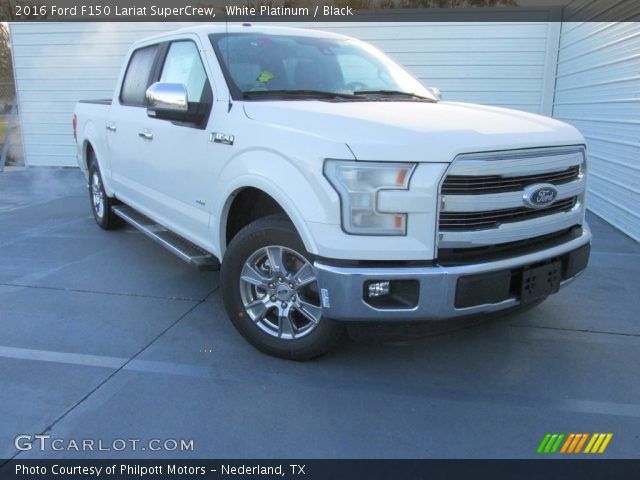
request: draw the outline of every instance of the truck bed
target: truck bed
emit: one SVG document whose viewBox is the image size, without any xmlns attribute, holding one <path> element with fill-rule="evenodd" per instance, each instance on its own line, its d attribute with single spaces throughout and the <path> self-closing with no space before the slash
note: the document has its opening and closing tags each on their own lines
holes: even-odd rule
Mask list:
<svg viewBox="0 0 640 480">
<path fill-rule="evenodd" d="M 107 131 L 105 128 L 112 103 L 110 99 L 99 100 L 81 100 L 76 104 L 74 112 L 77 132 L 80 132 L 79 136 L 83 140 L 85 132 L 90 131 L 95 132 L 92 141 L 92 148 L 99 152 L 106 152 L 106 137 Z M 79 168 L 87 169 L 83 159 L 78 157 Z"/>
</svg>

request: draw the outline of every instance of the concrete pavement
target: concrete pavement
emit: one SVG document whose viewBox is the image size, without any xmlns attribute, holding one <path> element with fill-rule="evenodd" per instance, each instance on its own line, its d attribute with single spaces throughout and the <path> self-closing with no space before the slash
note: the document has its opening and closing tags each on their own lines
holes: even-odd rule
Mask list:
<svg viewBox="0 0 640 480">
<path fill-rule="evenodd" d="M 640 450 L 640 328 L 638 288 L 640 281 L 640 246 L 595 216 L 588 215 L 595 236 L 590 267 L 581 278 L 531 311 L 444 335 L 400 341 L 349 341 L 333 354 L 310 363 L 294 363 L 259 354 L 237 334 L 224 314 L 217 273 L 197 272 L 132 228 L 104 233 L 92 219 L 82 175 L 74 169 L 26 169 L 0 173 L 0 458 L 36 458 L 169 457 L 200 458 L 411 458 L 536 457 L 536 448 L 547 432 L 612 432 L 614 436 L 604 456 L 634 458 Z M 44 433 L 66 440 L 100 439 L 108 446 L 115 439 L 193 439 L 193 451 L 126 450 L 119 452 L 33 450 L 19 453 L 14 447 L 15 435 Z"/>
</svg>

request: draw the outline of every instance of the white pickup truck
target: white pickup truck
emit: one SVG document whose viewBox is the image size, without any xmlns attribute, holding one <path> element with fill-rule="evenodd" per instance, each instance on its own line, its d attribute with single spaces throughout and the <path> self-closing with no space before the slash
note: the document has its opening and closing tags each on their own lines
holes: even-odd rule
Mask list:
<svg viewBox="0 0 640 480">
<path fill-rule="evenodd" d="M 79 102 L 73 120 L 79 166 L 86 173 L 95 221 L 107 230 L 129 222 L 191 264 L 206 269 L 219 269 L 226 311 L 238 331 L 259 350 L 285 358 L 308 359 L 326 353 L 342 338 L 346 322 L 436 321 L 519 308 L 538 302 L 576 278 L 588 264 L 591 234 L 585 222 L 586 155 L 584 138 L 574 127 L 550 118 L 515 110 L 445 101 L 372 46 L 349 37 L 312 30 L 244 25 L 193 27 L 139 41 L 130 50 L 112 100 Z"/>
</svg>

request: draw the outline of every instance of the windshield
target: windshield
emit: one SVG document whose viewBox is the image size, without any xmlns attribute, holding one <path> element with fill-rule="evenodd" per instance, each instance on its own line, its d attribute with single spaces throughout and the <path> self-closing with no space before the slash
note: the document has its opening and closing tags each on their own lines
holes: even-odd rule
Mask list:
<svg viewBox="0 0 640 480">
<path fill-rule="evenodd" d="M 266 98 L 297 92 L 293 99 L 305 98 L 300 92 L 312 97 L 314 93 L 336 93 L 343 99 L 355 94 L 353 98 L 358 100 L 394 96 L 406 98 L 410 96 L 436 101 L 430 92 L 408 73 L 379 51 L 366 43 L 351 39 L 296 36 L 252 33 L 211 34 L 212 44 L 223 69 L 234 99 L 253 99 L 262 97 L 258 92 L 264 92 Z"/>
</svg>

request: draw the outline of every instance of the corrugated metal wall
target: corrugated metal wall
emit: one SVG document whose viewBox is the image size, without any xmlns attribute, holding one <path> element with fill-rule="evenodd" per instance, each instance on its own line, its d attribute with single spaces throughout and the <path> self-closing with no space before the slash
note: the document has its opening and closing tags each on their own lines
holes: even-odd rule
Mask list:
<svg viewBox="0 0 640 480">
<path fill-rule="evenodd" d="M 545 110 L 544 101 L 544 84 L 547 79 L 553 80 L 557 42 L 554 38 L 555 29 L 559 30 L 559 24 L 549 23 L 485 23 L 465 22 L 461 23 L 445 23 L 385 25 L 366 23 L 340 25 L 324 29 L 360 38 L 373 44 L 391 56 L 410 71 L 428 86 L 438 86 L 446 99 L 501 106 L 534 112 L 551 114 L 551 101 Z"/>
<path fill-rule="evenodd" d="M 18 23 L 10 25 L 15 74 L 26 164 L 30 166 L 75 166 L 75 151 L 71 125 L 71 120 L 75 104 L 79 99 L 111 98 L 126 51 L 134 40 L 180 26 L 175 24 L 137 23 Z"/>
<path fill-rule="evenodd" d="M 428 85 L 440 87 L 446 99 L 491 104 L 550 114 L 559 25 L 552 23 L 461 23 L 398 24 L 353 23 L 339 24 L 314 24 L 314 28 L 336 31 L 369 41 L 388 53 L 405 66 Z M 75 101 L 82 99 L 110 98 L 126 51 L 134 40 L 185 25 L 172 23 L 19 23 L 11 25 L 12 41 L 26 161 L 28 165 L 75 165 L 73 141 L 70 124 Z"/>
<path fill-rule="evenodd" d="M 563 23 L 561 33 L 553 113 L 555 117 L 575 125 L 587 138 L 590 163 L 588 208 L 640 242 L 640 23 Z"/>
</svg>

